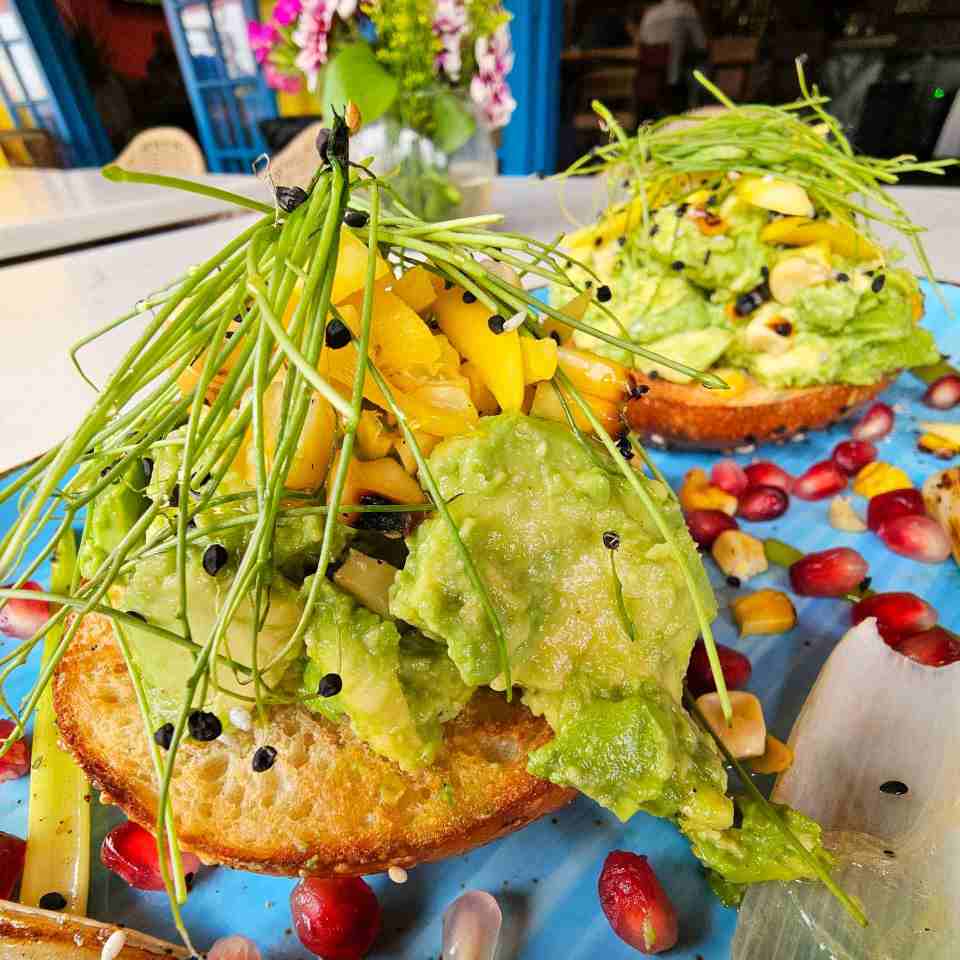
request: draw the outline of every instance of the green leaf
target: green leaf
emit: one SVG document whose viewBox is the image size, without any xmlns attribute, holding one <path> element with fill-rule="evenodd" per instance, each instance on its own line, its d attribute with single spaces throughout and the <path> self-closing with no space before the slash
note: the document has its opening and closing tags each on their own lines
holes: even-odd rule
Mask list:
<svg viewBox="0 0 960 960">
<path fill-rule="evenodd" d="M 333 109 L 342 114 L 348 101 L 353 101 L 358 107 L 364 124 L 370 123 L 381 117 L 393 104 L 397 96 L 399 85 L 397 80 L 380 65 L 369 45 L 362 41 L 344 46 L 329 60 L 324 72 L 323 98 L 324 116 L 327 122 L 331 121 Z"/>
<path fill-rule="evenodd" d="M 472 136 L 476 128 L 475 120 L 467 104 L 458 96 L 449 92 L 443 92 L 433 98 L 432 109 L 435 127 L 433 138 L 439 149 L 445 153 L 451 154 L 465 144 Z"/>
</svg>

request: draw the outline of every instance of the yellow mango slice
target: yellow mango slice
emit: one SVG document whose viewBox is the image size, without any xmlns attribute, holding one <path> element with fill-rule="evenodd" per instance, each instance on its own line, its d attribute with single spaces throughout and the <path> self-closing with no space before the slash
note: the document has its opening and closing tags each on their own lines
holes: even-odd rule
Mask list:
<svg viewBox="0 0 960 960">
<path fill-rule="evenodd" d="M 426 498 L 417 481 L 412 478 L 398 461 L 387 457 L 376 460 L 364 461 L 351 458 L 341 498 L 341 504 L 359 505 L 361 496 L 372 494 L 400 504 L 425 502 Z M 327 500 L 329 504 L 333 481 L 339 461 L 340 452 L 330 471 Z M 351 522 L 358 514 L 347 515 L 347 522 Z"/>
<path fill-rule="evenodd" d="M 872 241 L 860 234 L 848 224 L 835 221 L 821 220 L 811 220 L 805 217 L 795 217 L 789 216 L 774 221 L 764 227 L 761 233 L 761 240 L 767 243 L 801 247 L 825 241 L 836 254 L 854 260 L 872 260 L 881 256 L 881 251 Z"/>
<path fill-rule="evenodd" d="M 434 364 L 440 359 L 441 349 L 427 324 L 409 305 L 394 292 L 389 291 L 379 286 L 375 288 L 371 324 L 370 351 L 371 361 L 381 370 L 399 369 L 416 364 Z M 347 299 L 343 306 L 354 308 L 349 314 L 345 309 L 341 311 L 347 325 L 357 337 L 360 332 L 360 322 L 364 291 L 359 290 Z"/>
<path fill-rule="evenodd" d="M 520 342 L 525 384 L 531 384 L 552 378 L 556 370 L 558 361 L 557 344 L 553 339 L 548 337 L 538 340 L 531 337 L 521 337 Z"/>
<path fill-rule="evenodd" d="M 469 381 L 471 398 L 475 407 L 482 416 L 494 415 L 498 413 L 500 409 L 496 399 L 487 386 L 479 367 L 475 364 L 469 361 L 462 364 L 460 369 L 463 376 Z"/>
<path fill-rule="evenodd" d="M 418 313 L 422 314 L 434 303 L 439 291 L 443 286 L 442 280 L 422 266 L 417 266 L 408 270 L 391 283 L 392 292 L 402 299 L 411 309 Z"/>
<path fill-rule="evenodd" d="M 771 177 L 742 177 L 737 181 L 736 192 L 739 197 L 754 206 L 784 214 L 808 218 L 814 215 L 814 207 L 805 189 L 798 184 L 789 181 L 776 179 Z"/>
<path fill-rule="evenodd" d="M 558 388 L 550 381 L 541 381 L 536 385 L 532 402 L 528 411 L 530 415 L 562 423 L 568 423 L 558 392 Z M 586 395 L 584 399 L 605 430 L 612 435 L 618 435 L 623 429 L 619 414 L 620 410 L 619 405 L 597 397 Z M 578 428 L 587 433 L 593 433 L 592 425 L 573 398 L 563 393 L 568 408 Z"/>
<path fill-rule="evenodd" d="M 616 403 L 623 403 L 628 393 L 628 369 L 617 362 L 589 352 L 562 346 L 558 350 L 558 364 L 577 389 L 592 396 Z"/>
<path fill-rule="evenodd" d="M 366 281 L 368 247 L 359 240 L 348 227 L 341 228 L 337 266 L 332 288 L 331 302 L 338 304 L 363 288 Z M 375 272 L 375 281 L 392 272 L 388 265 L 378 254 Z"/>
<path fill-rule="evenodd" d="M 584 291 L 559 309 L 563 313 L 575 320 L 582 320 L 588 307 L 592 301 L 592 292 Z M 548 336 L 558 335 L 562 344 L 570 340 L 573 334 L 573 327 L 551 316 L 543 316 L 543 328 Z"/>
<path fill-rule="evenodd" d="M 524 385 L 523 364 L 519 336 L 516 330 L 494 334 L 487 323 L 492 312 L 478 300 L 465 304 L 463 289 L 455 286 L 440 293 L 435 304 L 435 316 L 442 331 L 460 354 L 477 365 L 487 385 L 504 411 L 513 411 L 522 409 Z"/>
<path fill-rule="evenodd" d="M 357 428 L 356 439 L 359 452 L 364 459 L 372 460 L 384 457 L 390 452 L 394 442 L 394 435 L 384 424 L 381 414 L 373 410 L 366 409 L 361 412 Z"/>
<path fill-rule="evenodd" d="M 400 438 L 395 441 L 394 448 L 405 470 L 412 476 L 418 473 L 418 465 L 412 450 L 405 439 Z M 416 440 L 423 455 L 428 456 L 440 441 L 440 438 L 418 431 L 413 431 Z"/>
</svg>

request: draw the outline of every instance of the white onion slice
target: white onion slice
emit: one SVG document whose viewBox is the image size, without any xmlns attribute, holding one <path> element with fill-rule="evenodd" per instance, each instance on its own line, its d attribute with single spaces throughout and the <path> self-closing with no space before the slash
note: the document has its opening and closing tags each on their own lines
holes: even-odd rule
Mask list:
<svg viewBox="0 0 960 960">
<path fill-rule="evenodd" d="M 750 889 L 744 900 L 733 945 L 733 960 L 945 960 L 957 957 L 960 941 L 960 664 L 937 668 L 924 667 L 896 653 L 881 640 L 872 617 L 849 631 L 830 656 L 800 714 L 790 739 L 796 762 L 778 781 L 773 797 L 815 818 L 826 828 L 825 841 L 840 861 L 833 875 L 842 886 L 862 901 L 871 926 L 860 928 L 820 883 L 762 884 Z M 905 783 L 909 791 L 901 796 L 880 790 L 881 783 Z"/>
<path fill-rule="evenodd" d="M 497 949 L 502 921 L 501 910 L 495 898 L 488 893 L 478 890 L 470 890 L 458 897 L 446 910 L 443 917 L 443 960 L 493 960 Z"/>
</svg>

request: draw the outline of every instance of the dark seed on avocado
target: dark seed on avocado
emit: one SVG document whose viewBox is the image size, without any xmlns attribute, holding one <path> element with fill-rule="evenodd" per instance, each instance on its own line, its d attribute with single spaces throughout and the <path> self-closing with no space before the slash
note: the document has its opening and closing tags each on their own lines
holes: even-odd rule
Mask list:
<svg viewBox="0 0 960 960">
<path fill-rule="evenodd" d="M 604 243 L 602 236 L 597 235 L 599 236 L 595 237 L 594 243 L 595 247 L 601 247 Z"/>
<path fill-rule="evenodd" d="M 257 749 L 254 754 L 252 760 L 252 768 L 254 772 L 261 773 L 270 769 L 275 763 L 277 756 L 277 750 L 271 746 L 262 746 Z"/>
<path fill-rule="evenodd" d="M 54 911 L 59 911 L 64 909 L 67 904 L 67 900 L 61 893 L 53 891 L 45 894 L 39 899 L 38 906 L 42 909 Z"/>
<path fill-rule="evenodd" d="M 652 237 L 656 235 L 659 231 L 659 225 L 655 224 L 650 228 L 649 235 Z"/>
<path fill-rule="evenodd" d="M 685 265 L 682 260 L 676 260 L 671 263 L 671 268 L 676 271 L 680 271 L 684 269 Z"/>
<path fill-rule="evenodd" d="M 885 284 L 885 275 L 881 274 L 875 276 L 871 284 L 871 290 L 875 293 L 879 293 L 883 288 Z"/>
<path fill-rule="evenodd" d="M 839 282 L 849 282 L 850 276 L 843 272 L 837 272 L 835 279 Z"/>
<path fill-rule="evenodd" d="M 605 531 L 602 535 L 602 541 L 605 548 L 609 550 L 614 551 L 618 549 L 620 545 L 620 537 L 618 533 L 614 531 Z"/>
<path fill-rule="evenodd" d="M 220 720 L 214 713 L 198 710 L 193 710 L 188 718 L 188 729 L 191 737 L 200 742 L 209 742 L 217 739 L 222 734 L 222 726 Z"/>
<path fill-rule="evenodd" d="M 325 332 L 325 343 L 329 348 L 334 350 L 343 348 L 351 341 L 351 335 L 349 330 L 339 319 L 333 318 L 327 325 Z"/>
<path fill-rule="evenodd" d="M 154 742 L 165 750 L 168 750 L 171 744 L 174 732 L 174 725 L 168 722 L 164 724 L 154 732 Z"/>
<path fill-rule="evenodd" d="M 141 462 L 145 480 L 148 485 L 152 477 L 154 466 L 154 460 L 149 457 L 144 457 Z"/>
<path fill-rule="evenodd" d="M 610 287 L 605 284 L 598 287 L 596 295 L 598 301 L 602 303 L 609 302 L 612 298 L 612 293 Z"/>
<path fill-rule="evenodd" d="M 348 209 L 344 217 L 344 221 L 347 226 L 354 228 L 361 228 L 367 225 L 370 215 L 363 211 Z"/>
<path fill-rule="evenodd" d="M 328 673 L 322 677 L 319 685 L 318 692 L 320 696 L 327 698 L 337 695 L 342 689 L 342 679 L 338 673 Z"/>
<path fill-rule="evenodd" d="M 634 457 L 634 452 L 629 437 L 625 434 L 621 434 L 616 441 L 616 445 L 623 458 L 628 461 Z"/>
<path fill-rule="evenodd" d="M 179 507 L 180 492 L 179 483 L 172 488 L 172 489 L 169 495 L 169 505 L 172 507 Z"/>
<path fill-rule="evenodd" d="M 203 553 L 202 562 L 203 567 L 206 573 L 211 576 L 216 576 L 228 561 L 229 557 L 227 549 L 222 544 L 210 544 Z"/>
</svg>

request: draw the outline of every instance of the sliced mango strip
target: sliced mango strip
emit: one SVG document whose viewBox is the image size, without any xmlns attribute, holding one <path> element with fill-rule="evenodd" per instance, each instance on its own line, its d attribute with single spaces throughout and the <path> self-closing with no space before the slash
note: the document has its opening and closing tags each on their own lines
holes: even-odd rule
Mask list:
<svg viewBox="0 0 960 960">
<path fill-rule="evenodd" d="M 423 313 L 434 303 L 439 292 L 443 287 L 443 280 L 420 265 L 408 270 L 391 283 L 392 291 L 399 297 L 413 310 L 418 313 Z"/>
<path fill-rule="evenodd" d="M 370 358 L 380 369 L 387 370 L 402 368 L 417 364 L 433 364 L 440 360 L 441 352 L 440 345 L 423 319 L 402 299 L 394 292 L 390 292 L 378 285 L 374 290 L 370 350 Z M 347 299 L 343 305 L 353 307 L 353 311 L 341 310 L 344 320 L 356 337 L 360 335 L 360 321 L 364 291 L 359 290 Z"/>
<path fill-rule="evenodd" d="M 440 293 L 435 304 L 435 316 L 442 331 L 460 354 L 477 365 L 485 382 L 504 411 L 521 410 L 523 402 L 524 386 L 523 364 L 519 334 L 515 330 L 494 334 L 488 324 L 492 312 L 479 301 L 464 302 L 465 291 L 458 286 Z"/>
<path fill-rule="evenodd" d="M 331 298 L 333 303 L 338 304 L 363 288 L 366 282 L 368 247 L 359 240 L 348 227 L 342 227 L 340 234 L 339 251 Z M 378 254 L 375 272 L 375 280 L 392 273 L 388 265 Z"/>
<path fill-rule="evenodd" d="M 617 362 L 598 355 L 561 345 L 558 349 L 558 365 L 579 390 L 592 396 L 617 403 L 624 402 L 628 393 L 628 369 Z"/>
<path fill-rule="evenodd" d="M 558 360 L 557 343 L 551 338 L 535 339 L 531 337 L 521 337 L 520 342 L 524 374 L 524 382 L 529 385 L 541 381 L 551 379 L 556 371 Z"/>
<path fill-rule="evenodd" d="M 467 361 L 460 368 L 462 375 L 469 381 L 471 397 L 475 407 L 482 416 L 495 415 L 500 409 L 496 399 L 487 386 L 479 367 L 474 363 Z"/>
<path fill-rule="evenodd" d="M 575 320 L 582 320 L 592 300 L 592 295 L 590 291 L 584 291 L 559 309 L 563 313 Z M 551 316 L 543 316 L 543 328 L 546 334 L 551 336 L 555 334 L 560 337 L 560 342 L 564 343 L 570 340 L 573 334 L 573 327 Z"/>
<path fill-rule="evenodd" d="M 372 494 L 396 503 L 424 503 L 426 498 L 417 481 L 410 476 L 399 462 L 389 457 L 375 460 L 363 461 L 351 457 L 340 503 L 349 504 L 359 504 L 362 496 Z M 340 455 L 339 451 L 330 472 L 332 477 L 335 474 Z M 328 485 L 328 499 L 333 486 L 331 481 Z M 348 519 L 354 519 L 358 514 L 351 514 Z"/>
<path fill-rule="evenodd" d="M 741 177 L 736 184 L 736 193 L 740 198 L 754 206 L 784 214 L 807 218 L 812 217 L 815 211 L 809 196 L 803 187 L 790 181 L 776 179 L 771 177 Z"/>
<path fill-rule="evenodd" d="M 854 260 L 872 260 L 881 256 L 881 250 L 871 241 L 845 223 L 825 220 L 812 220 L 805 217 L 788 216 L 774 221 L 763 228 L 760 235 L 763 242 L 793 246 L 805 246 L 823 241 L 827 242 L 836 254 Z"/>
<path fill-rule="evenodd" d="M 530 415 L 567 424 L 567 418 L 555 385 L 551 382 L 542 381 L 536 385 L 532 403 L 529 410 Z M 612 435 L 618 435 L 623 429 L 619 414 L 620 409 L 618 404 L 590 395 L 585 395 L 584 399 L 607 432 Z M 565 392 L 561 391 L 578 428 L 587 433 L 592 433 L 591 423 L 583 413 L 576 401 Z"/>
<path fill-rule="evenodd" d="M 374 410 L 367 409 L 362 411 L 358 422 L 356 438 L 359 452 L 364 459 L 372 460 L 384 457 L 390 452 L 395 440 L 394 434 L 383 423 L 382 415 Z"/>
</svg>

